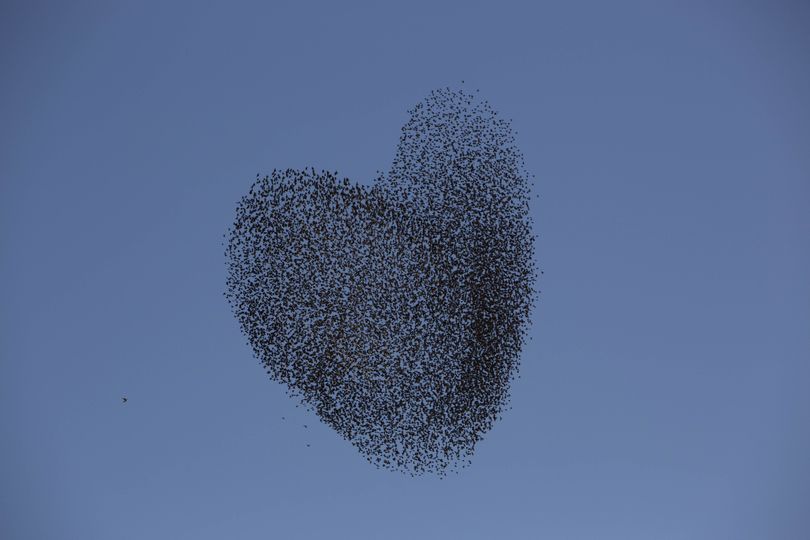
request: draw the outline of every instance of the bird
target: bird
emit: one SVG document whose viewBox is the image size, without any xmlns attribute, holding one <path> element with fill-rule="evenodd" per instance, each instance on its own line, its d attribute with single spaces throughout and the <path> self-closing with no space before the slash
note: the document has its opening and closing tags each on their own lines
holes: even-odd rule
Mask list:
<svg viewBox="0 0 810 540">
<path fill-rule="evenodd" d="M 125 397 L 120 398 L 122 399 L 122 403 L 126 403 L 128 400 L 128 398 L 124 396 Z"/>
<path fill-rule="evenodd" d="M 325 171 L 287 169 L 259 177 L 239 206 L 227 239 L 229 274 L 226 296 L 268 375 L 304 396 L 302 407 L 313 406 L 321 420 L 354 444 L 373 466 L 419 474 L 464 469 L 479 439 L 499 417 L 508 400 L 505 392 L 519 362 L 519 340 L 528 325 L 527 310 L 535 293 L 533 257 L 529 187 L 522 157 L 512 143 L 513 130 L 485 103 L 473 106 L 471 93 L 439 89 L 423 102 L 403 129 L 397 161 L 391 173 L 379 174 L 380 183 L 369 191 Z M 445 374 L 459 374 L 459 384 L 444 385 Z"/>
</svg>

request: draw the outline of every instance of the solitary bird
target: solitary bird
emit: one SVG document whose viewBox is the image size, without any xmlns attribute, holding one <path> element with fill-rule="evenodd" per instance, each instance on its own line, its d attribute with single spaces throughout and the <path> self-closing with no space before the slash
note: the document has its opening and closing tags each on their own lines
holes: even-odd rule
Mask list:
<svg viewBox="0 0 810 540">
<path fill-rule="evenodd" d="M 127 401 L 127 397 L 122 397 L 121 400 L 122 398 L 122 403 L 126 403 Z"/>
</svg>

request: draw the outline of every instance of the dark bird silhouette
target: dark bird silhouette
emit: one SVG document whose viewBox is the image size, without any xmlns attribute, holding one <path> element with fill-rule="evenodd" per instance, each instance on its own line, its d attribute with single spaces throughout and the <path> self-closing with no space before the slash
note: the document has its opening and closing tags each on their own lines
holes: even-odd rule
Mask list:
<svg viewBox="0 0 810 540">
<path fill-rule="evenodd" d="M 121 400 L 122 398 L 122 403 L 126 403 L 128 401 L 127 397 L 122 397 Z"/>
<path fill-rule="evenodd" d="M 539 295 L 530 209 L 532 187 L 511 125 L 474 93 L 445 88 L 434 91 L 410 112 L 410 119 L 402 126 L 393 164 L 368 187 L 338 176 L 337 172 L 287 168 L 257 177 L 239 204 L 225 243 L 228 268 L 225 295 L 246 338 L 269 377 L 285 385 L 290 396 L 354 446 L 373 465 L 414 475 L 466 468 L 477 445 L 508 407 L 510 382 L 517 377 L 521 352 L 527 340 L 531 309 Z"/>
</svg>

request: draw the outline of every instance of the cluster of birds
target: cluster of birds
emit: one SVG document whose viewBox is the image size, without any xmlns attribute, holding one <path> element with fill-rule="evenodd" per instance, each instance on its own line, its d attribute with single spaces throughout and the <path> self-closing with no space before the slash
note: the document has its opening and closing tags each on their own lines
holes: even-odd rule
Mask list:
<svg viewBox="0 0 810 540">
<path fill-rule="evenodd" d="M 476 445 L 500 416 L 508 402 L 510 382 L 516 374 L 534 299 L 535 266 L 528 177 L 509 122 L 500 118 L 488 103 L 467 92 L 447 88 L 434 91 L 409 113 L 390 172 L 379 175 L 372 187 L 365 187 L 326 171 L 286 169 L 258 178 L 237 206 L 235 221 L 226 236 L 228 275 L 225 295 L 252 348 L 271 378 L 286 385 L 289 394 L 302 402 L 376 466 L 416 474 L 446 472 L 469 464 Z"/>
</svg>

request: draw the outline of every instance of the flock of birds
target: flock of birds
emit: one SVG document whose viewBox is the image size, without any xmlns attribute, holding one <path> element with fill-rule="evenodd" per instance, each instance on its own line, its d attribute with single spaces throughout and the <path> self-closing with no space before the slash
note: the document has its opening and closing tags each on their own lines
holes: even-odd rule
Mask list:
<svg viewBox="0 0 810 540">
<path fill-rule="evenodd" d="M 269 375 L 379 467 L 417 474 L 446 472 L 469 464 L 476 445 L 499 417 L 508 403 L 510 382 L 516 374 L 535 295 L 534 245 L 530 215 L 528 177 L 509 122 L 499 118 L 486 101 L 466 92 L 447 88 L 434 91 L 409 113 L 390 172 L 379 175 L 372 187 L 365 187 L 326 171 L 286 169 L 259 177 L 237 206 L 235 220 L 226 237 L 228 273 L 225 295 L 251 347 Z"/>
</svg>

